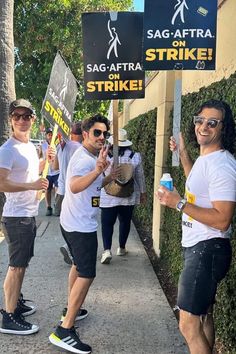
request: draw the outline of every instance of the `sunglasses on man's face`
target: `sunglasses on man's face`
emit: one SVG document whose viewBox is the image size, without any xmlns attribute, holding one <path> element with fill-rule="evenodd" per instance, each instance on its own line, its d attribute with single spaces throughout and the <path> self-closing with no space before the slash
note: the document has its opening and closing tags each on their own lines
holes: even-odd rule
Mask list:
<svg viewBox="0 0 236 354">
<path fill-rule="evenodd" d="M 94 129 L 93 132 L 94 137 L 101 137 L 99 136 L 103 135 L 104 139 L 108 139 L 110 137 L 110 133 L 107 131 L 103 131 L 99 129 Z"/>
<path fill-rule="evenodd" d="M 194 117 L 193 121 L 194 125 L 202 125 L 206 120 L 206 124 L 208 128 L 216 128 L 220 123 L 224 123 L 223 122 L 222 120 L 213 118 L 207 119 L 203 117 L 199 116 L 194 116 Z"/>
<path fill-rule="evenodd" d="M 25 121 L 30 121 L 31 118 L 33 118 L 32 114 L 24 114 L 12 113 L 11 116 L 14 121 L 18 121 L 22 118 Z"/>
</svg>

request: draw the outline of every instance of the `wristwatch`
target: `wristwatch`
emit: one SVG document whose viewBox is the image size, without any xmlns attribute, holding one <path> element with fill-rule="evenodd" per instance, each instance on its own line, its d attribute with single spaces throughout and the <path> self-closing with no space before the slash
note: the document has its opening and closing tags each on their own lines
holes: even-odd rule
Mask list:
<svg viewBox="0 0 236 354">
<path fill-rule="evenodd" d="M 181 199 L 176 205 L 176 210 L 180 212 L 183 211 L 184 208 L 187 202 L 187 200 L 185 199 Z"/>
</svg>

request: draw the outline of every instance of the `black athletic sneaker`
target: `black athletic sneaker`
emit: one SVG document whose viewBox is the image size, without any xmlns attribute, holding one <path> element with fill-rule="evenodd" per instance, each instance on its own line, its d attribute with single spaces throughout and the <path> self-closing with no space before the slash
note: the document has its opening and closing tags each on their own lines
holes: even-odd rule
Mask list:
<svg viewBox="0 0 236 354">
<path fill-rule="evenodd" d="M 39 328 L 39 326 L 30 323 L 25 321 L 23 316 L 20 315 L 16 313 L 8 313 L 4 310 L 0 310 L 0 312 L 2 315 L 2 325 L 0 328 L 0 333 L 9 334 L 23 335 L 27 335 L 32 334 L 38 332 Z"/>
<path fill-rule="evenodd" d="M 24 316 L 28 316 L 36 312 L 36 310 L 37 306 L 31 300 L 23 298 L 23 294 L 21 293 L 17 303 L 17 307 L 15 311 L 16 313 Z"/>
<path fill-rule="evenodd" d="M 81 341 L 78 334 L 76 332 L 74 327 L 70 328 L 71 329 L 66 329 L 60 326 L 58 326 L 55 331 L 55 332 L 50 335 L 49 339 L 51 343 L 70 352 L 82 354 L 87 354 L 91 353 L 92 349 L 90 346 L 82 342 Z"/>
<path fill-rule="evenodd" d="M 76 321 L 81 320 L 87 317 L 88 315 L 88 311 L 85 309 L 81 308 L 78 312 L 76 317 L 75 320 Z M 61 322 L 63 321 L 65 317 L 67 312 L 67 308 L 64 308 L 62 312 L 61 318 Z"/>
<path fill-rule="evenodd" d="M 51 216 L 53 211 L 52 208 L 53 207 L 47 207 L 46 216 Z"/>
</svg>

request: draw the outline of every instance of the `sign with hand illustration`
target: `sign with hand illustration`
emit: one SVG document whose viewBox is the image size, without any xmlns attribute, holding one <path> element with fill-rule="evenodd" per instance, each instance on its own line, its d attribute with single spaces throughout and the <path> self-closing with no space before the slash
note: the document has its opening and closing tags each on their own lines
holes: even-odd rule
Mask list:
<svg viewBox="0 0 236 354">
<path fill-rule="evenodd" d="M 217 0 L 174 0 L 170 1 L 162 0 L 145 0 L 144 25 L 144 66 L 145 70 L 215 70 L 216 46 Z"/>
<path fill-rule="evenodd" d="M 82 13 L 83 44 L 85 99 L 109 100 L 118 99 L 143 98 L 145 86 L 145 74 L 142 68 L 141 60 L 142 58 L 142 42 L 143 20 L 143 14 L 136 12 L 106 12 L 102 13 Z"/>
</svg>

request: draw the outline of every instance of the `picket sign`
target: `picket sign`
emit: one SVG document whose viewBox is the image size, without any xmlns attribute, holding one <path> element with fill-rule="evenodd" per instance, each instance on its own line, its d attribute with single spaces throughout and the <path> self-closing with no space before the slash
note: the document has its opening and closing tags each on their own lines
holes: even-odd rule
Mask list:
<svg viewBox="0 0 236 354">
<path fill-rule="evenodd" d="M 58 130 L 58 126 L 59 125 L 55 124 L 53 130 L 52 138 L 50 143 L 50 147 L 55 147 L 55 142 L 57 135 Z M 48 174 L 49 166 L 49 162 L 47 158 L 46 161 L 43 172 L 42 173 L 42 177 L 45 178 Z M 37 199 L 41 201 L 44 199 L 45 195 L 44 191 L 40 190 L 37 194 Z"/>
</svg>

